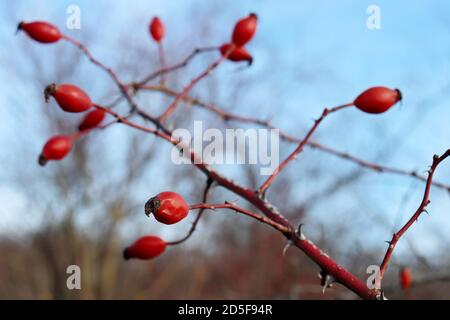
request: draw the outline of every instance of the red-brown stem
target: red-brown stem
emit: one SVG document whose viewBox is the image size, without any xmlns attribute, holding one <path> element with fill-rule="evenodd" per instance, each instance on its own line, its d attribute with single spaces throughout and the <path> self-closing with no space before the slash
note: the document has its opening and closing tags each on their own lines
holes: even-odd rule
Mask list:
<svg viewBox="0 0 450 320">
<path fill-rule="evenodd" d="M 166 69 L 166 65 L 164 49 L 163 45 L 161 41 L 159 41 L 158 44 L 158 52 L 160 61 L 161 69 Z M 164 86 L 166 81 L 167 75 L 167 73 L 163 73 L 161 74 L 160 85 Z"/>
<path fill-rule="evenodd" d="M 185 99 L 185 98 L 196 84 L 206 77 L 212 73 L 214 69 L 218 67 L 231 53 L 234 49 L 236 45 L 232 45 L 228 51 L 224 54 L 220 56 L 220 58 L 213 63 L 209 65 L 207 69 L 203 72 L 193 79 L 191 81 L 179 95 L 177 95 L 173 102 L 169 106 L 166 110 L 158 119 L 160 123 L 164 123 L 167 119 L 173 113 L 180 102 Z"/>
<path fill-rule="evenodd" d="M 431 166 L 428 172 L 428 176 L 424 193 L 422 200 L 419 206 L 415 212 L 412 216 L 400 230 L 394 233 L 384 257 L 378 275 L 376 283 L 379 288 L 377 289 L 381 289 L 381 283 L 389 264 L 392 255 L 397 243 L 400 239 L 408 230 L 418 219 L 422 213 L 426 211 L 426 208 L 430 202 L 429 196 L 433 178 L 436 169 L 441 162 L 450 156 L 450 149 L 440 156 L 435 155 Z"/>
<path fill-rule="evenodd" d="M 363 299 L 375 299 L 379 298 L 379 291 L 368 289 L 365 283 L 341 266 L 316 246 L 304 236 L 300 237 L 295 233 L 293 228 L 290 224 L 271 204 L 264 200 L 251 189 L 240 186 L 235 182 L 222 176 L 207 165 L 201 162 L 195 163 L 196 156 L 192 151 L 190 157 L 192 163 L 212 180 L 245 199 L 256 207 L 268 217 L 270 225 L 280 231 L 300 249 L 323 270 L 337 281 L 352 291 Z M 175 145 L 179 142 L 174 140 L 166 133 L 139 125 L 121 116 L 115 112 L 96 104 L 95 107 L 100 109 L 115 117 L 118 121 L 136 129 L 158 136 Z"/>
<path fill-rule="evenodd" d="M 317 120 L 315 120 L 314 124 L 303 139 L 295 150 L 281 163 L 267 179 L 258 190 L 258 194 L 264 194 L 266 190 L 270 187 L 277 175 L 287 166 L 289 162 L 296 158 L 297 155 L 302 152 L 305 146 L 315 131 L 323 120 L 330 114 L 353 105 L 353 103 L 346 104 L 329 109 L 325 108 L 322 114 Z"/>
<path fill-rule="evenodd" d="M 160 76 L 177 70 L 186 67 L 191 60 L 196 56 L 201 53 L 203 53 L 218 50 L 218 47 L 205 47 L 203 48 L 197 48 L 181 62 L 169 67 L 164 67 L 151 73 L 141 80 L 137 82 L 136 83 L 136 87 L 138 88 L 143 85 Z"/>
<path fill-rule="evenodd" d="M 203 209 L 215 210 L 216 209 L 230 209 L 236 212 L 241 213 L 259 221 L 266 224 L 271 226 L 279 231 L 284 234 L 291 234 L 292 229 L 284 225 L 277 223 L 270 219 L 265 216 L 261 215 L 240 207 L 230 202 L 226 202 L 221 204 L 211 204 L 203 203 L 195 204 L 190 206 L 190 210 Z"/>
<path fill-rule="evenodd" d="M 304 237 L 298 237 L 289 222 L 268 202 L 262 199 L 259 194 L 248 188 L 243 187 L 216 172 L 206 164 L 199 162 L 197 157 L 192 150 L 189 155 L 192 163 L 212 180 L 244 198 L 255 206 L 267 216 L 263 218 L 279 226 L 284 230 L 291 230 L 284 235 L 293 242 L 296 246 L 302 250 L 328 274 L 361 297 L 367 299 L 373 299 L 379 297 L 379 292 L 367 288 L 364 283 L 338 264 L 308 240 Z M 124 117 L 109 109 L 95 104 L 96 108 L 103 110 L 117 119 L 117 121 L 139 130 L 158 136 L 175 145 L 180 143 L 172 138 L 169 131 L 162 126 L 160 122 L 144 112 L 138 109 L 129 95 L 127 89 L 111 69 L 108 68 L 94 58 L 84 45 L 66 36 L 65 39 L 75 44 L 87 55 L 91 62 L 108 72 L 119 86 L 122 92 L 134 110 L 139 110 L 138 114 L 142 117 L 151 121 L 157 125 L 158 129 L 151 129 L 128 120 L 128 116 Z M 227 58 L 226 54 L 221 58 Z"/>
<path fill-rule="evenodd" d="M 242 208 L 232 203 L 226 202 L 222 204 L 213 204 L 201 203 L 190 206 L 190 210 L 199 209 L 208 209 L 212 210 L 221 209 L 229 209 L 239 213 L 241 213 L 268 225 L 279 231 L 296 246 L 302 250 L 316 262 L 322 269 L 327 274 L 332 277 L 337 282 L 342 284 L 360 296 L 365 299 L 379 299 L 379 291 L 368 289 L 367 285 L 333 260 L 324 252 L 315 245 L 302 234 L 300 235 L 296 234 L 292 229 L 277 223 L 266 217 Z"/>
<path fill-rule="evenodd" d="M 122 90 L 126 91 L 126 85 L 121 81 L 117 75 L 113 70 L 102 63 L 94 57 L 86 46 L 77 40 L 70 37 L 66 35 L 63 35 L 62 38 L 72 44 L 76 46 L 87 56 L 90 61 L 90 62 L 104 70 L 110 75 L 119 87 Z"/>
</svg>

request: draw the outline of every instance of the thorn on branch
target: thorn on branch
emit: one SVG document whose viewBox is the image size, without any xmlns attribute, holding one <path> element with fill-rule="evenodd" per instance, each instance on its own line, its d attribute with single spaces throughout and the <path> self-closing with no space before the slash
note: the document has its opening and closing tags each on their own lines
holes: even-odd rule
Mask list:
<svg viewBox="0 0 450 320">
<path fill-rule="evenodd" d="M 304 225 L 305 224 L 300 223 L 298 227 L 297 226 L 296 234 L 299 239 L 303 241 L 306 239 L 306 238 L 302 230 Z"/>
<path fill-rule="evenodd" d="M 377 300 L 390 300 L 385 296 L 385 292 L 382 290 L 380 290 L 380 292 L 376 297 Z"/>
<path fill-rule="evenodd" d="M 288 241 L 284 247 L 282 253 L 283 256 L 285 256 L 287 252 L 288 249 L 293 245 L 293 241 L 292 240 L 288 240 Z"/>
<path fill-rule="evenodd" d="M 334 278 L 325 271 L 323 270 L 321 270 L 318 275 L 320 280 L 320 284 L 322 288 L 322 293 L 324 294 L 327 288 L 331 288 L 336 281 Z"/>
</svg>

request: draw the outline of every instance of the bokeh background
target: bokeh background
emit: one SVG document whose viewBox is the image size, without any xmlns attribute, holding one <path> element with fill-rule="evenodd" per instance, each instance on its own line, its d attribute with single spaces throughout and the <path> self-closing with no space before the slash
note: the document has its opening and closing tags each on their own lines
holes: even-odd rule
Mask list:
<svg viewBox="0 0 450 320">
<path fill-rule="evenodd" d="M 450 4 L 443 1 L 279 1 L 266 0 L 230 1 L 171 0 L 167 1 L 29 1 L 0 2 L 0 109 L 0 298 L 77 299 L 175 299 L 218 298 L 353 299 L 358 297 L 339 285 L 323 294 L 317 279 L 318 268 L 294 247 L 283 257 L 284 239 L 268 227 L 226 211 L 207 213 L 190 241 L 169 250 L 154 262 L 122 261 L 122 249 L 141 235 L 156 234 L 170 241 L 180 238 L 188 231 L 194 216 L 175 226 L 162 226 L 144 215 L 143 206 L 149 197 L 166 190 L 178 191 L 192 203 L 200 201 L 206 177 L 190 166 L 174 166 L 170 160 L 171 146 L 148 135 L 117 125 L 98 131 L 79 141 L 69 158 L 42 168 L 37 165 L 37 156 L 49 135 L 73 132 L 81 116 L 64 114 L 53 102 L 45 104 L 41 91 L 48 83 L 73 83 L 85 89 L 98 103 L 109 104 L 119 96 L 111 80 L 68 43 L 41 46 L 22 33 L 14 35 L 18 21 L 47 20 L 59 26 L 63 32 L 85 43 L 99 60 L 112 67 L 126 81 L 136 80 L 159 67 L 157 47 L 148 35 L 148 23 L 156 14 L 166 23 L 167 35 L 164 44 L 169 66 L 184 59 L 194 48 L 221 44 L 228 40 L 235 21 L 253 11 L 259 15 L 258 33 L 248 47 L 255 59 L 251 69 L 227 62 L 196 87 L 191 95 L 235 113 L 267 119 L 290 134 L 301 137 L 324 108 L 349 102 L 364 89 L 378 84 L 402 89 L 404 102 L 383 115 L 373 116 L 350 109 L 330 116 L 315 134 L 316 141 L 373 162 L 425 173 L 433 155 L 450 147 L 449 107 Z M 368 265 L 379 264 L 393 231 L 404 223 L 420 203 L 425 183 L 411 178 L 374 172 L 320 151 L 309 148 L 281 174 L 267 196 L 294 224 L 305 223 L 305 233 L 335 259 L 365 280 Z M 432 188 L 430 214 L 421 218 L 399 243 L 385 282 L 388 298 L 450 299 L 450 286 L 445 280 L 450 273 L 449 196 L 445 190 Z M 191 128 L 193 120 L 203 120 L 208 128 L 249 127 L 223 120 L 203 110 L 184 103 L 170 122 L 173 127 Z M 188 67 L 169 75 L 168 85 L 178 91 L 218 56 L 217 51 L 198 56 Z M 217 168 L 241 183 L 256 187 L 264 180 L 257 166 L 227 166 Z M 138 101 L 150 114 L 158 114 L 172 101 L 170 97 L 148 92 L 139 94 Z M 81 266 L 82 290 L 66 289 L 66 267 L 73 264 Z M 408 294 L 399 288 L 398 271 L 403 265 L 412 268 L 416 283 Z M 81 10 L 81 30 L 66 29 L 67 7 L 76 4 Z M 366 27 L 368 5 L 378 5 L 381 10 L 381 30 L 371 30 Z M 210 202 L 236 201 L 244 207 L 247 203 L 222 188 L 214 188 Z M 442 163 L 435 180 L 450 183 L 450 164 Z M 282 158 L 295 148 L 293 144 L 281 143 Z M 124 102 L 116 110 L 126 113 L 127 107 Z"/>
</svg>

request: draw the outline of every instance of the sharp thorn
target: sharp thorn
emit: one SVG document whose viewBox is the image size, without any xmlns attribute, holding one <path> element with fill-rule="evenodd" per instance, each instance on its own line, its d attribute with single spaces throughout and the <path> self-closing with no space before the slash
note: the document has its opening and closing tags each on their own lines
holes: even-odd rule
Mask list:
<svg viewBox="0 0 450 320">
<path fill-rule="evenodd" d="M 290 247 L 294 244 L 293 243 L 290 239 L 286 244 L 283 249 L 282 254 L 284 256 L 286 255 L 287 251 L 289 248 Z"/>
</svg>

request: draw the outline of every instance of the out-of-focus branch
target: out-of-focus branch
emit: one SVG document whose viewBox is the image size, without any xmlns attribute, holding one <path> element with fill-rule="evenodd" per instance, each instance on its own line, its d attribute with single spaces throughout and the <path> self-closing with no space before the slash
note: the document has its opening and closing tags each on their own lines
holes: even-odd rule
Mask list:
<svg viewBox="0 0 450 320">
<path fill-rule="evenodd" d="M 213 63 L 208 66 L 206 70 L 193 79 L 191 81 L 180 94 L 176 96 L 174 101 L 168 107 L 165 111 L 158 119 L 160 123 L 164 123 L 170 115 L 174 112 L 179 103 L 184 100 L 184 99 L 189 93 L 196 84 L 209 75 L 228 57 L 235 48 L 235 45 L 231 45 L 229 50 Z"/>
<path fill-rule="evenodd" d="M 140 88 L 139 87 L 164 74 L 168 74 L 169 73 L 185 67 L 186 67 L 193 58 L 199 54 L 218 50 L 218 47 L 205 47 L 203 48 L 197 48 L 182 61 L 172 66 L 166 67 L 164 67 L 151 73 L 135 84 L 137 84 L 136 88 Z"/>
<path fill-rule="evenodd" d="M 423 212 L 426 212 L 426 208 L 430 202 L 429 196 L 433 178 L 435 171 L 440 163 L 448 157 L 450 156 L 450 149 L 440 156 L 435 155 L 431 166 L 428 172 L 428 176 L 423 198 L 419 206 L 413 215 L 399 231 L 393 234 L 391 241 L 389 242 L 389 246 L 381 264 L 376 283 L 380 290 L 381 288 L 381 284 L 396 245 L 400 239 L 408 230 L 418 219 Z"/>
<path fill-rule="evenodd" d="M 158 52 L 160 61 L 161 69 L 166 69 L 166 63 L 164 49 L 162 42 L 158 42 Z M 161 76 L 160 83 L 162 86 L 165 85 L 166 80 L 167 76 L 167 73 L 162 73 Z"/>
</svg>

